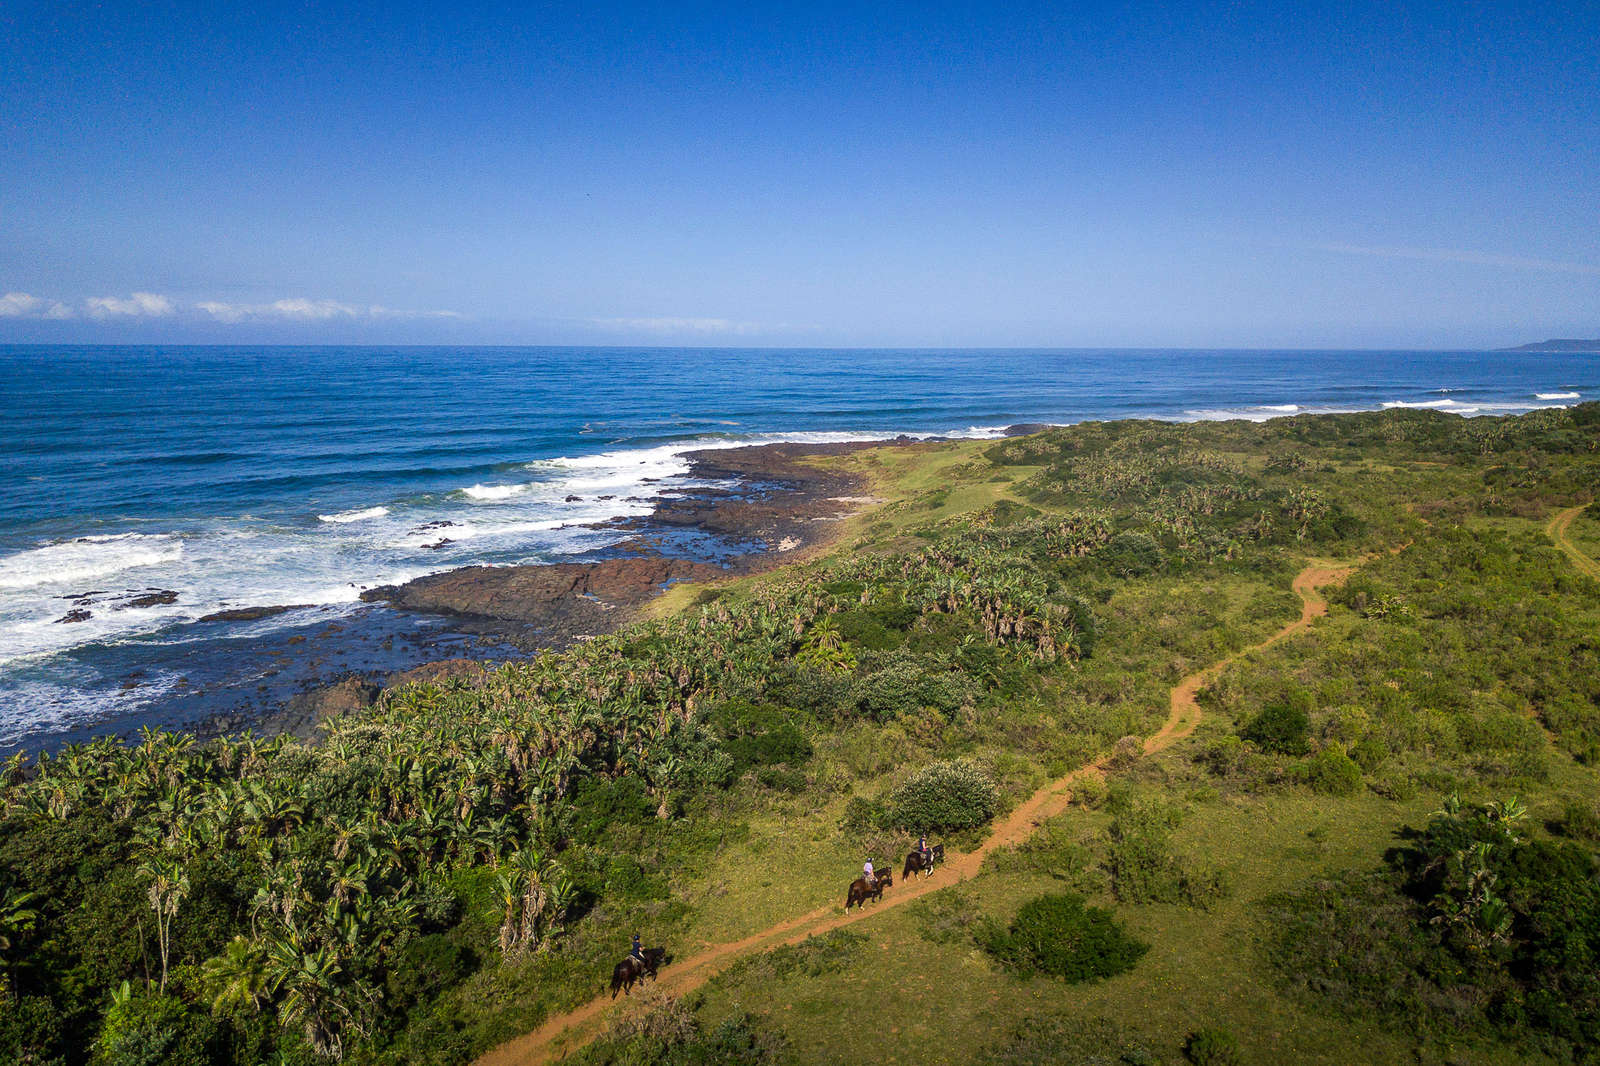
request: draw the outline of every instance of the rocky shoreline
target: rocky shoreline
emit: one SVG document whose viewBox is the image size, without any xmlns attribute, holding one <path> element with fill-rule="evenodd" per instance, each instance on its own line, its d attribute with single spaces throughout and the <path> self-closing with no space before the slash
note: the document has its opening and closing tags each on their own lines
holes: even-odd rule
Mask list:
<svg viewBox="0 0 1600 1066">
<path fill-rule="evenodd" d="M 691 468 L 682 480 L 693 483 L 720 482 L 729 488 L 690 484 L 664 491 L 651 514 L 598 524 L 633 534 L 604 558 L 548 564 L 462 567 L 363 592 L 361 600 L 403 612 L 448 617 L 485 639 L 508 642 L 527 655 L 609 633 L 640 617 L 642 608 L 672 584 L 737 576 L 780 566 L 800 551 L 829 541 L 839 522 L 873 501 L 856 475 L 806 462 L 810 458 L 842 455 L 869 448 L 917 446 L 929 442 L 901 436 L 893 440 L 819 444 L 769 444 L 687 453 Z M 324 719 L 372 705 L 386 689 L 414 681 L 472 674 L 485 668 L 478 660 L 457 655 L 379 677 L 352 674 L 301 693 L 263 715 L 240 712 L 215 715 L 192 730 L 203 737 L 246 730 L 313 738 Z M 253 608 L 256 618 L 279 608 Z"/>
</svg>

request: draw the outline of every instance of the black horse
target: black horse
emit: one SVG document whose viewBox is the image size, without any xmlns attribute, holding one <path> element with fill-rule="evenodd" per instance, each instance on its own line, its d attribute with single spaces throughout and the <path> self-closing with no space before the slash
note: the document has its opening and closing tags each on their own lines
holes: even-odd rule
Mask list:
<svg viewBox="0 0 1600 1066">
<path fill-rule="evenodd" d="M 935 865 L 944 861 L 945 856 L 943 843 L 931 847 L 929 855 L 925 857 L 920 850 L 913 850 L 907 854 L 904 866 L 902 878 L 907 879 L 914 873 L 931 874 Z"/>
<path fill-rule="evenodd" d="M 859 905 L 863 906 L 869 898 L 875 901 L 880 900 L 884 889 L 892 886 L 892 875 L 887 871 L 876 874 L 876 883 L 870 886 L 865 877 L 859 878 L 852 882 L 848 890 L 845 908 L 847 914 L 851 906 Z"/>
<path fill-rule="evenodd" d="M 643 961 L 630 955 L 616 965 L 611 981 L 611 997 L 615 998 L 619 990 L 629 994 L 634 983 L 643 980 L 645 976 L 657 977 L 657 969 L 667 961 L 667 951 L 663 946 L 643 949 Z"/>
</svg>

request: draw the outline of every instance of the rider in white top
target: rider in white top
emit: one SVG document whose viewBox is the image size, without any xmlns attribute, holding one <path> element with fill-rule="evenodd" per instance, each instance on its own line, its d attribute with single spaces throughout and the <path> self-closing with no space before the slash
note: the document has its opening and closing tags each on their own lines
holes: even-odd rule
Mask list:
<svg viewBox="0 0 1600 1066">
<path fill-rule="evenodd" d="M 863 867 L 865 879 L 871 885 L 876 883 L 874 868 L 872 861 L 870 859 L 865 862 Z"/>
</svg>

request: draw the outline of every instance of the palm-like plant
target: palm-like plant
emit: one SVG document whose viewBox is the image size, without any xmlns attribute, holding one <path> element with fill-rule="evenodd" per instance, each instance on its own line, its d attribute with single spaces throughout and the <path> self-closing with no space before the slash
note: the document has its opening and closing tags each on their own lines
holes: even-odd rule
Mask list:
<svg viewBox="0 0 1600 1066">
<path fill-rule="evenodd" d="M 22 936 L 35 928 L 39 915 L 32 905 L 37 898 L 35 893 L 18 890 L 15 885 L 7 885 L 0 893 L 0 962 L 5 968 L 5 988 L 14 998 L 15 990 L 13 977 L 15 964 L 13 954 Z"/>
<path fill-rule="evenodd" d="M 140 865 L 140 872 L 150 882 L 147 892 L 147 898 L 155 914 L 161 970 L 160 989 L 166 989 L 171 941 L 171 923 L 177 912 L 180 902 L 188 893 L 190 885 L 187 873 L 180 864 L 161 855 L 155 855 Z"/>
<path fill-rule="evenodd" d="M 213 1012 L 219 1014 L 237 1010 L 256 1014 L 271 998 L 270 974 L 266 948 L 258 942 L 242 936 L 236 936 L 227 945 L 223 954 L 206 961 L 202 968 L 202 980 Z"/>
</svg>

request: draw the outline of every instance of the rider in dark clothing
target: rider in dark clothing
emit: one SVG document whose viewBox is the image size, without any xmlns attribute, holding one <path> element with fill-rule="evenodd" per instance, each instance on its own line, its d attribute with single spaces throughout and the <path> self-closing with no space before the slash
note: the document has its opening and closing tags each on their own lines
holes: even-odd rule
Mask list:
<svg viewBox="0 0 1600 1066">
<path fill-rule="evenodd" d="M 917 847 L 922 857 L 924 867 L 931 867 L 932 863 L 932 853 L 927 843 L 926 834 L 924 833 L 920 835 Z"/>
<path fill-rule="evenodd" d="M 640 937 L 636 932 L 632 938 L 632 946 L 630 955 L 642 963 L 644 960 Z"/>
</svg>

